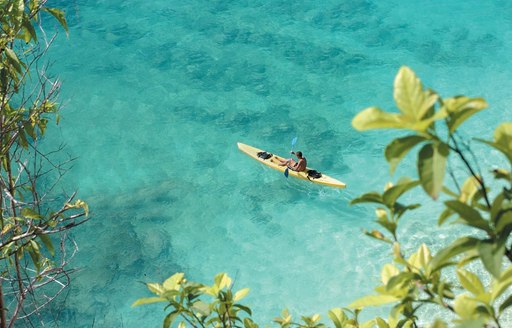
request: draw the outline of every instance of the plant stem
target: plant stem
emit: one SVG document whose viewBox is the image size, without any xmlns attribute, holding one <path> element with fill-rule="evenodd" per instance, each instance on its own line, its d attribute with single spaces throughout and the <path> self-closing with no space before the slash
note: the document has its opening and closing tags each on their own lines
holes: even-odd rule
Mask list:
<svg viewBox="0 0 512 328">
<path fill-rule="evenodd" d="M 450 146 L 450 148 L 456 152 L 464 163 L 467 168 L 472 176 L 477 180 L 481 187 L 482 193 L 488 209 L 490 209 L 491 205 L 488 197 L 485 184 L 483 179 L 484 178 L 477 175 L 470 164 L 465 157 L 463 153 L 459 147 L 457 142 L 453 135 L 450 135 L 450 138 L 454 144 L 454 147 Z"/>
</svg>

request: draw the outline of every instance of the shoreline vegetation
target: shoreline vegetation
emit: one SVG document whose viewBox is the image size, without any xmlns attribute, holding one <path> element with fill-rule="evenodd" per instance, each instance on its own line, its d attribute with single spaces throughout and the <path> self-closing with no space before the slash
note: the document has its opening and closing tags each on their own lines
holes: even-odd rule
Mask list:
<svg viewBox="0 0 512 328">
<path fill-rule="evenodd" d="M 44 136 L 48 126 L 53 121 L 59 123 L 59 106 L 57 99 L 60 88 L 60 81 L 49 77 L 45 56 L 56 35 L 49 38 L 43 31 L 41 24 L 42 18 L 52 16 L 67 33 L 68 29 L 62 10 L 45 6 L 46 1 L 28 0 L 7 0 L 0 3 L 0 16 L 2 27 L 0 38 L 0 159 L 0 203 L 2 207 L 0 214 L 0 248 L 1 270 L 0 299 L 0 328 L 19 326 L 43 326 L 49 305 L 69 286 L 74 270 L 69 265 L 78 248 L 68 231 L 88 221 L 88 204 L 77 198 L 75 191 L 69 194 L 57 191 L 61 177 L 66 173 L 72 160 L 56 161 L 55 154 L 64 151 L 62 146 L 53 151 L 44 151 L 40 146 L 40 141 Z"/>
</svg>

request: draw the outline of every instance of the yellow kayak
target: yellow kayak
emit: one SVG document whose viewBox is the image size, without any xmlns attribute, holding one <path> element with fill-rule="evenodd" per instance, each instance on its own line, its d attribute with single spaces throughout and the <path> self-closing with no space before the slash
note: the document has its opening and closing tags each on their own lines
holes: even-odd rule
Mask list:
<svg viewBox="0 0 512 328">
<path fill-rule="evenodd" d="M 280 160 L 285 160 L 285 158 L 279 156 L 251 146 L 238 142 L 237 144 L 239 149 L 243 152 L 259 162 L 279 171 L 284 172 L 287 167 L 285 166 L 280 166 Z M 312 169 L 307 167 L 305 171 L 299 172 L 291 170 L 288 170 L 288 175 L 294 177 L 314 183 L 339 188 L 345 188 L 346 184 L 338 180 Z"/>
</svg>

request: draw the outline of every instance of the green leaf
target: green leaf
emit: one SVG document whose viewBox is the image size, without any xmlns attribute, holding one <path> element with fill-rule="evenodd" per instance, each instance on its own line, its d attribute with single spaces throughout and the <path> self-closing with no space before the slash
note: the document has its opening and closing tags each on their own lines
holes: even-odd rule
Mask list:
<svg viewBox="0 0 512 328">
<path fill-rule="evenodd" d="M 481 241 L 478 246 L 478 251 L 481 258 L 482 262 L 489 273 L 491 273 L 495 278 L 499 278 L 500 276 L 503 257 L 505 251 L 504 247 L 492 242 Z"/>
<path fill-rule="evenodd" d="M 386 159 L 390 165 L 390 173 L 393 174 L 397 166 L 400 162 L 411 149 L 418 144 L 429 139 L 422 136 L 414 135 L 404 137 L 395 139 L 389 144 L 387 146 L 385 150 L 385 155 Z"/>
<path fill-rule="evenodd" d="M 395 302 L 400 301 L 400 299 L 394 296 L 390 295 L 370 295 L 358 299 L 350 304 L 348 307 L 354 309 L 358 309 L 371 306 L 378 306 Z"/>
<path fill-rule="evenodd" d="M 30 42 L 33 39 L 36 43 L 37 41 L 37 35 L 35 30 L 31 22 L 27 17 L 23 17 L 23 23 L 22 21 L 23 29 L 23 38 L 26 43 Z"/>
<path fill-rule="evenodd" d="M 390 327 L 386 321 L 379 317 L 378 317 L 376 318 L 375 319 L 375 324 L 376 324 L 378 328 L 390 328 Z"/>
<path fill-rule="evenodd" d="M 328 315 L 331 320 L 334 324 L 336 328 L 343 328 L 345 323 L 348 319 L 346 315 L 342 309 L 340 308 L 332 308 L 328 313 Z"/>
<path fill-rule="evenodd" d="M 450 217 L 455 213 L 450 209 L 449 208 L 445 208 L 438 219 L 438 225 L 440 226 Z"/>
<path fill-rule="evenodd" d="M 460 318 L 465 319 L 473 319 L 477 316 L 476 315 L 475 311 L 477 307 L 476 301 L 471 298 L 468 294 L 462 294 L 457 297 L 454 302 L 453 307 L 455 311 L 459 316 Z"/>
<path fill-rule="evenodd" d="M 512 162 L 512 122 L 506 122 L 508 123 L 503 123 L 496 128 L 494 132 L 494 142 L 491 142 L 477 138 L 476 140 L 487 144 L 493 147 L 503 153 L 508 159 L 511 164 Z"/>
<path fill-rule="evenodd" d="M 141 298 L 135 301 L 131 306 L 133 307 L 141 305 L 154 303 L 161 302 L 166 302 L 168 301 L 164 298 L 158 297 L 149 297 L 145 298 Z"/>
<path fill-rule="evenodd" d="M 438 98 L 437 94 L 427 91 L 423 91 L 423 87 L 420 80 L 416 75 L 409 67 L 403 66 L 400 69 L 395 79 L 394 86 L 394 98 L 397 105 L 401 112 L 408 117 L 412 117 L 417 121 L 422 120 L 426 114 L 436 102 Z"/>
<path fill-rule="evenodd" d="M 371 192 L 363 195 L 357 198 L 353 199 L 350 203 L 352 205 L 363 203 L 373 203 L 384 204 L 382 198 L 382 197 L 379 193 L 375 192 Z"/>
<path fill-rule="evenodd" d="M 214 279 L 215 287 L 216 285 L 219 289 L 219 290 L 224 288 L 225 287 L 229 287 L 231 284 L 231 278 L 225 273 L 220 273 L 216 275 Z"/>
<path fill-rule="evenodd" d="M 253 322 L 250 318 L 244 318 L 243 324 L 244 322 L 244 328 L 259 328 L 259 326 Z"/>
<path fill-rule="evenodd" d="M 249 315 L 252 315 L 252 311 L 249 307 L 239 304 L 234 304 L 233 307 L 239 308 L 241 310 L 245 312 Z"/>
<path fill-rule="evenodd" d="M 18 74 L 21 74 L 22 70 L 21 69 L 22 65 L 18 58 L 16 54 L 13 50 L 8 47 L 7 47 L 4 49 L 9 63 L 15 69 Z"/>
<path fill-rule="evenodd" d="M 450 132 L 452 133 L 465 121 L 473 115 L 478 112 L 484 109 L 488 106 L 485 100 L 481 98 L 470 98 L 463 96 L 459 96 L 453 98 L 443 99 L 443 106 L 446 110 L 448 114 L 447 122 Z"/>
<path fill-rule="evenodd" d="M 479 183 L 477 179 L 473 176 L 469 176 L 466 180 L 462 186 L 460 195 L 458 197 L 459 200 L 464 203 L 468 203 L 472 199 L 479 189 Z"/>
<path fill-rule="evenodd" d="M 210 315 L 211 312 L 209 304 L 199 300 L 194 303 L 192 307 L 203 316 L 207 316 Z"/>
<path fill-rule="evenodd" d="M 178 311 L 174 311 L 170 313 L 165 317 L 163 324 L 163 328 L 169 328 L 173 322 L 176 318 L 177 316 L 178 318 L 179 313 Z"/>
<path fill-rule="evenodd" d="M 45 246 L 51 255 L 52 256 L 56 255 L 55 254 L 55 252 L 50 236 L 43 234 L 38 235 L 38 236 Z"/>
<path fill-rule="evenodd" d="M 439 192 L 442 190 L 445 172 L 446 160 L 449 153 L 449 147 L 444 143 L 440 143 L 432 144 L 430 143 L 423 146 L 419 153 L 418 160 L 418 171 L 423 189 L 434 199 L 437 199 Z"/>
<path fill-rule="evenodd" d="M 461 322 L 456 326 L 453 328 L 480 328 L 485 327 L 485 319 L 483 318 L 478 318 L 474 319 L 470 319 L 464 320 Z"/>
<path fill-rule="evenodd" d="M 176 273 L 164 281 L 163 286 L 164 289 L 169 290 L 175 290 L 179 289 L 180 285 L 179 285 L 182 280 L 183 280 L 184 274 L 185 273 Z"/>
<path fill-rule="evenodd" d="M 512 295 L 511 295 L 500 305 L 499 310 L 500 316 L 505 310 L 506 309 L 512 305 Z"/>
<path fill-rule="evenodd" d="M 21 211 L 21 215 L 26 218 L 34 220 L 38 220 L 44 217 L 40 215 L 40 214 L 29 208 L 23 208 Z"/>
<path fill-rule="evenodd" d="M 400 270 L 398 268 L 391 264 L 385 264 L 381 272 L 381 280 L 384 285 L 386 285 L 391 278 L 399 274 L 400 272 Z"/>
<path fill-rule="evenodd" d="M 466 270 L 460 269 L 458 270 L 457 271 L 457 275 L 461 284 L 464 288 L 472 293 L 476 296 L 477 296 L 484 293 L 485 289 L 482 283 L 478 277 L 478 276 Z"/>
<path fill-rule="evenodd" d="M 406 128 L 411 124 L 403 120 L 403 116 L 399 114 L 395 113 L 389 113 L 385 112 L 378 108 L 374 107 L 370 107 L 360 112 L 356 115 L 352 121 L 352 124 L 354 128 L 360 131 L 368 130 L 373 129 L 386 129 L 393 128 L 402 129 Z"/>
<path fill-rule="evenodd" d="M 479 212 L 473 208 L 457 200 L 453 200 L 447 201 L 445 203 L 446 206 L 460 216 L 460 218 L 464 223 L 468 225 L 485 231 L 491 233 L 492 231 L 487 221 L 483 219 Z"/>
<path fill-rule="evenodd" d="M 407 178 L 399 180 L 398 184 L 386 190 L 383 195 L 382 198 L 385 204 L 392 206 L 399 197 L 409 190 L 417 186 L 420 182 L 418 180 L 414 180 Z"/>
<path fill-rule="evenodd" d="M 44 7 L 43 10 L 46 11 L 56 18 L 58 22 L 59 22 L 66 32 L 67 35 L 69 31 L 67 23 L 65 17 L 65 15 L 63 11 L 55 8 L 50 8 Z"/>
<path fill-rule="evenodd" d="M 233 301 L 237 301 L 243 298 L 249 293 L 250 289 L 249 288 L 245 288 L 236 292 L 234 296 Z"/>
<path fill-rule="evenodd" d="M 150 291 L 158 295 L 163 295 L 161 294 L 165 293 L 165 290 L 161 284 L 157 283 L 147 283 L 146 285 Z"/>
<path fill-rule="evenodd" d="M 430 272 L 432 273 L 448 265 L 453 265 L 454 263 L 449 261 L 454 257 L 460 254 L 468 251 L 477 247 L 480 240 L 470 237 L 463 237 L 456 240 L 450 245 L 444 248 L 437 252 L 437 253 L 430 262 L 429 265 Z"/>
<path fill-rule="evenodd" d="M 443 321 L 439 320 L 441 319 L 436 319 L 432 326 L 430 327 L 433 328 L 448 328 L 447 324 Z"/>
</svg>

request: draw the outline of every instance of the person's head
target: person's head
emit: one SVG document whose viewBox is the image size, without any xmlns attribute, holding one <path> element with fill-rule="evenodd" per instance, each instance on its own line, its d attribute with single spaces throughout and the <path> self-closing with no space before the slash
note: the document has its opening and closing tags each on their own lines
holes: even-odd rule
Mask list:
<svg viewBox="0 0 512 328">
<path fill-rule="evenodd" d="M 298 151 L 295 153 L 298 158 L 302 158 L 303 155 L 301 151 Z"/>
</svg>

